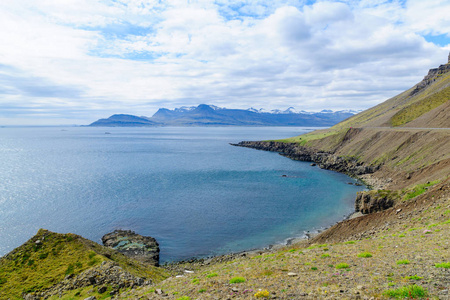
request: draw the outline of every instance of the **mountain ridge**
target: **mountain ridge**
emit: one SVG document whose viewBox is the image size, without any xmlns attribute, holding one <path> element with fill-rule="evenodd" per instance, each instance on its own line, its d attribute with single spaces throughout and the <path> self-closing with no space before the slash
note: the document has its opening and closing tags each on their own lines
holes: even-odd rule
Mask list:
<svg viewBox="0 0 450 300">
<path fill-rule="evenodd" d="M 185 106 L 173 109 L 161 108 L 151 117 L 129 115 L 125 114 L 116 114 L 104 119 L 100 119 L 87 126 L 122 127 L 147 126 L 305 126 L 326 127 L 331 126 L 353 115 L 357 111 L 347 110 L 338 111 L 324 110 L 317 112 L 307 112 L 303 111 L 297 112 L 292 106 L 285 110 L 273 110 L 269 112 L 263 109 L 258 110 L 253 108 L 245 109 L 233 109 L 223 108 L 212 105 L 200 104 L 201 105 L 188 107 Z"/>
</svg>

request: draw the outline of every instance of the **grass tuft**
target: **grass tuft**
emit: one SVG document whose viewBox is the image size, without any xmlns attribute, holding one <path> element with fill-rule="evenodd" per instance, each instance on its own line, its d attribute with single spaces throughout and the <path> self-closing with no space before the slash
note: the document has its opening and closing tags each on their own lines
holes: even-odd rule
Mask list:
<svg viewBox="0 0 450 300">
<path fill-rule="evenodd" d="M 246 281 L 247 280 L 243 277 L 233 277 L 230 281 L 231 284 L 238 283 L 242 283 Z"/>
<path fill-rule="evenodd" d="M 394 298 L 411 298 L 411 299 L 424 297 L 428 294 L 427 290 L 420 286 L 416 285 L 411 285 L 407 286 L 395 289 L 387 290 L 383 292 L 383 295 Z"/>
<path fill-rule="evenodd" d="M 437 268 L 446 268 L 446 269 L 450 268 L 450 262 L 446 262 L 442 263 L 436 263 L 435 266 Z"/>
<path fill-rule="evenodd" d="M 398 265 L 405 264 L 409 264 L 410 263 L 409 260 L 405 259 L 403 260 L 399 260 L 395 263 Z"/>
<path fill-rule="evenodd" d="M 346 263 L 340 263 L 336 265 L 336 269 L 348 269 L 349 267 L 350 266 Z"/>
<path fill-rule="evenodd" d="M 363 253 L 359 253 L 357 256 L 361 258 L 369 258 L 373 256 L 370 252 L 361 252 Z"/>
<path fill-rule="evenodd" d="M 424 278 L 422 277 L 417 276 L 419 275 L 414 275 L 412 276 L 407 276 L 406 279 L 411 280 L 420 280 Z"/>
</svg>

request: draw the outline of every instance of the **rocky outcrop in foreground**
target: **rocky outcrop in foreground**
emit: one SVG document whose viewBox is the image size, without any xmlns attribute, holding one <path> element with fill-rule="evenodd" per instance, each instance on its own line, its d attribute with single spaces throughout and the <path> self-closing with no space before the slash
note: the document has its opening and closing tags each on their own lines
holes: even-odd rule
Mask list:
<svg viewBox="0 0 450 300">
<path fill-rule="evenodd" d="M 156 266 L 159 266 L 159 251 L 160 253 L 159 245 L 155 239 L 151 237 L 143 236 L 139 235 L 132 231 L 128 230 L 115 230 L 114 232 L 106 234 L 102 238 L 102 242 L 104 246 L 111 248 L 127 256 L 140 261 L 146 263 Z"/>
<path fill-rule="evenodd" d="M 261 150 L 276 152 L 284 156 L 295 160 L 304 161 L 310 161 L 316 163 L 321 168 L 335 171 L 347 174 L 351 176 L 355 176 L 365 174 L 369 174 L 374 172 L 379 168 L 375 166 L 367 166 L 358 161 L 354 158 L 346 158 L 338 156 L 328 152 L 320 151 L 301 146 L 295 143 L 286 143 L 270 141 L 243 141 L 237 144 L 231 144 L 234 146 L 246 147 Z"/>
<path fill-rule="evenodd" d="M 379 211 L 385 210 L 389 208 L 394 206 L 395 203 L 393 197 L 392 193 L 388 191 L 381 190 L 379 191 L 374 191 L 358 192 L 355 201 L 355 211 L 365 214 L 373 213 Z"/>
<path fill-rule="evenodd" d="M 108 294 L 112 296 L 118 294 L 121 289 L 131 288 L 141 286 L 145 284 L 147 285 L 153 282 L 150 280 L 146 281 L 142 278 L 137 277 L 124 270 L 117 264 L 113 262 L 108 262 L 104 261 L 100 266 L 89 269 L 82 273 L 76 276 L 71 275 L 67 275 L 65 279 L 41 293 L 31 294 L 24 295 L 24 299 L 27 300 L 46 299 L 54 295 L 59 296 L 64 294 L 69 291 L 90 286 L 97 287 L 97 291 L 101 294 L 107 290 L 108 286 L 114 286 L 113 290 Z"/>
</svg>

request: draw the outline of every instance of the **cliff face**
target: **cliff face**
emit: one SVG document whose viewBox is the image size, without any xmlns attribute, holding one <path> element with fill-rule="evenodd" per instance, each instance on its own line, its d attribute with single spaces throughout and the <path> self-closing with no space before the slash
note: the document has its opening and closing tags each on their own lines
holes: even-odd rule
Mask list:
<svg viewBox="0 0 450 300">
<path fill-rule="evenodd" d="M 450 53 L 449 56 L 449 61 L 446 65 L 442 65 L 437 68 L 430 69 L 428 73 L 421 82 L 416 85 L 413 89 L 411 93 L 411 97 L 412 96 L 416 94 L 437 80 L 439 79 L 437 78 L 447 73 L 450 72 Z"/>
</svg>

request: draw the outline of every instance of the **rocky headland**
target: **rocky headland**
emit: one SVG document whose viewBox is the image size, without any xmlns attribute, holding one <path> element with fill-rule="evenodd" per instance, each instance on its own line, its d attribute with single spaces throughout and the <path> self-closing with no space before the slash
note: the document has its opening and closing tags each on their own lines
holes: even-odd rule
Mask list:
<svg viewBox="0 0 450 300">
<path fill-rule="evenodd" d="M 102 237 L 102 242 L 105 247 L 111 248 L 127 256 L 132 258 L 154 266 L 159 266 L 159 254 L 160 250 L 158 242 L 152 237 L 144 236 L 137 234 L 133 231 L 129 230 L 116 230 L 107 234 Z"/>
<path fill-rule="evenodd" d="M 239 143 L 230 145 L 268 151 L 277 152 L 281 155 L 294 160 L 312 162 L 321 168 L 340 172 L 354 177 L 360 175 L 374 173 L 380 166 L 369 166 L 364 164 L 353 157 L 346 157 L 338 156 L 330 152 L 318 150 L 310 147 L 306 147 L 295 143 L 286 143 L 274 141 L 243 141 Z"/>
</svg>

